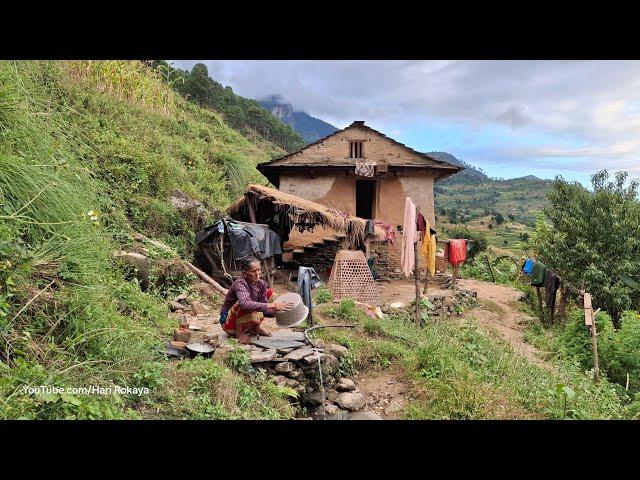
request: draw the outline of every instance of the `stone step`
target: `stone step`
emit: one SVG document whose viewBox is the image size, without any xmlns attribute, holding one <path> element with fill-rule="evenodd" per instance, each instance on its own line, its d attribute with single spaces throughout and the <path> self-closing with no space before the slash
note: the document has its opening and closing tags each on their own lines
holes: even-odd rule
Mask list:
<svg viewBox="0 0 640 480">
<path fill-rule="evenodd" d="M 326 243 L 337 243 L 341 241 L 338 238 L 334 237 L 324 237 L 323 240 Z"/>
</svg>

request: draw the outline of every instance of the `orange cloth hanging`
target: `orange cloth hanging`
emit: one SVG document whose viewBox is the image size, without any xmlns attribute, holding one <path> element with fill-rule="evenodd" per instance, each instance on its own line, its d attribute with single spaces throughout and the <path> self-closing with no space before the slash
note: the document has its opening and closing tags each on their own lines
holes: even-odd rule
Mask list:
<svg viewBox="0 0 640 480">
<path fill-rule="evenodd" d="M 466 241 L 463 239 L 450 239 L 448 246 L 448 251 L 449 263 L 454 266 L 460 264 L 464 263 L 466 260 Z"/>
</svg>

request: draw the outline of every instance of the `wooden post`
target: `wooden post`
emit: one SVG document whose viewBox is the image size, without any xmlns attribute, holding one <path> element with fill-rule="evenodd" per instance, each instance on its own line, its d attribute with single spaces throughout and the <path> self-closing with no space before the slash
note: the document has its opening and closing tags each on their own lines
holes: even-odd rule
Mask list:
<svg viewBox="0 0 640 480">
<path fill-rule="evenodd" d="M 415 312 L 416 318 L 415 320 L 417 325 L 420 326 L 421 322 L 420 313 L 420 306 L 421 300 L 419 280 L 419 262 L 418 243 L 417 238 L 414 242 L 414 270 L 415 292 L 415 301 L 416 305 Z M 419 210 L 417 206 L 415 208 L 416 223 L 419 214 Z"/>
<path fill-rule="evenodd" d="M 538 303 L 538 307 L 539 311 L 540 319 L 543 323 L 545 320 L 544 310 L 543 308 L 542 299 L 540 289 L 540 287 L 536 287 L 535 286 L 537 295 Z"/>
<path fill-rule="evenodd" d="M 459 264 L 457 264 L 452 267 L 453 273 L 453 278 L 452 276 L 453 282 L 452 280 L 452 285 L 456 286 L 456 281 L 458 274 Z"/>
<path fill-rule="evenodd" d="M 248 210 L 251 223 L 257 224 L 257 221 L 255 211 L 251 203 L 249 195 L 245 192 L 245 200 L 248 207 Z M 266 274 L 269 287 L 273 287 L 273 282 L 270 270 L 267 263 L 266 259 L 261 261 L 261 262 Z"/>
<path fill-rule="evenodd" d="M 568 288 L 563 284 L 560 289 L 560 298 L 558 306 L 558 315 L 563 319 L 567 318 L 566 317 L 566 312 L 567 302 Z"/>
<path fill-rule="evenodd" d="M 594 313 L 592 306 L 591 295 L 585 292 L 584 297 L 585 324 L 590 327 L 590 329 L 592 340 L 592 350 L 594 362 L 594 383 L 598 384 L 600 375 L 597 342 L 597 338 L 596 317 L 600 309 L 597 309 Z"/>
<path fill-rule="evenodd" d="M 417 240 L 414 244 L 414 273 L 415 287 L 415 291 L 416 313 L 415 311 L 416 319 L 416 324 L 420 325 L 421 321 L 420 314 L 420 304 L 421 300 L 419 282 L 419 268 L 418 245 Z"/>
<path fill-rule="evenodd" d="M 485 259 L 490 272 L 490 273 L 493 283 L 496 283 L 495 277 L 491 267 L 490 262 L 487 255 L 484 255 Z"/>
</svg>

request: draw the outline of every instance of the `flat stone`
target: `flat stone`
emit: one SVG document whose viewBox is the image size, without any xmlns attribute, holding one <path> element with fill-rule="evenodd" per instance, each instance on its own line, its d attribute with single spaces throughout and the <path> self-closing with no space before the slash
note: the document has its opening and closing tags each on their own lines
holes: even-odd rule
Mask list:
<svg viewBox="0 0 640 480">
<path fill-rule="evenodd" d="M 385 411 L 386 414 L 391 414 L 396 413 L 402 410 L 404 406 L 404 402 L 401 398 L 397 398 L 393 400 L 386 406 Z"/>
<path fill-rule="evenodd" d="M 348 349 L 345 347 L 341 345 L 330 343 L 329 343 L 324 346 L 325 350 L 339 358 L 342 358 L 348 354 Z"/>
<path fill-rule="evenodd" d="M 287 382 L 288 379 L 286 377 L 279 375 L 277 376 L 275 376 L 274 379 L 277 385 L 280 386 L 285 386 Z"/>
<path fill-rule="evenodd" d="M 322 392 L 318 391 L 311 391 L 313 392 L 306 393 L 302 395 L 302 403 L 306 406 L 313 408 L 322 405 Z"/>
<path fill-rule="evenodd" d="M 356 389 L 356 386 L 352 379 L 345 378 L 341 378 L 338 382 L 336 387 L 338 391 L 343 392 L 352 391 Z"/>
<path fill-rule="evenodd" d="M 366 411 L 364 412 L 353 412 L 349 413 L 349 419 L 352 420 L 383 420 L 383 417 L 373 412 Z"/>
<path fill-rule="evenodd" d="M 347 410 L 354 411 L 361 409 L 365 405 L 366 401 L 364 396 L 360 393 L 352 392 L 343 392 L 338 395 L 336 402 L 340 407 Z"/>
<path fill-rule="evenodd" d="M 297 387 L 300 383 L 297 381 L 293 379 L 287 378 L 286 381 L 286 386 L 293 388 Z"/>
<path fill-rule="evenodd" d="M 284 356 L 285 359 L 294 361 L 298 361 L 309 355 L 313 354 L 314 352 L 313 348 L 309 347 L 302 347 L 296 349 Z"/>
<path fill-rule="evenodd" d="M 339 395 L 339 394 L 337 391 L 333 390 L 329 390 L 327 394 L 327 400 L 331 402 L 335 402 L 337 399 Z"/>
<path fill-rule="evenodd" d="M 267 350 L 263 351 L 257 351 L 251 352 L 250 357 L 251 363 L 257 363 L 266 362 L 274 360 L 277 354 L 276 350 Z"/>
<path fill-rule="evenodd" d="M 299 379 L 305 375 L 301 369 L 297 369 L 290 372 L 286 373 L 286 376 L 293 379 Z"/>
<path fill-rule="evenodd" d="M 283 330 L 277 330 L 272 333 L 272 337 L 269 337 L 274 339 L 283 340 L 296 341 L 305 342 L 304 332 L 298 332 Z"/>
<path fill-rule="evenodd" d="M 308 364 L 317 363 L 319 359 L 321 362 L 322 360 L 326 355 L 323 353 L 317 352 L 312 354 L 305 357 L 304 358 L 304 362 Z"/>
<path fill-rule="evenodd" d="M 198 315 L 205 314 L 206 310 L 204 306 L 201 302 L 195 300 L 190 303 L 193 312 Z"/>
<path fill-rule="evenodd" d="M 176 312 L 174 311 L 183 310 L 187 307 L 176 301 L 171 301 L 167 302 L 169 303 L 170 310 Z"/>
<path fill-rule="evenodd" d="M 325 413 L 329 415 L 333 415 L 337 414 L 340 410 L 338 406 L 332 403 L 329 403 L 329 404 L 325 406 Z"/>
<path fill-rule="evenodd" d="M 280 350 L 285 349 L 302 347 L 306 344 L 296 341 L 286 340 L 271 337 L 261 336 L 260 335 L 259 339 L 256 337 L 251 340 L 252 344 L 260 346 L 264 348 Z"/>
<path fill-rule="evenodd" d="M 292 372 L 295 368 L 295 367 L 292 363 L 288 361 L 283 361 L 285 362 L 280 363 L 275 367 L 275 371 L 279 373 L 288 373 Z"/>
<path fill-rule="evenodd" d="M 179 302 L 186 299 L 188 295 L 185 291 L 184 293 L 182 293 L 175 298 L 175 302 Z"/>
</svg>

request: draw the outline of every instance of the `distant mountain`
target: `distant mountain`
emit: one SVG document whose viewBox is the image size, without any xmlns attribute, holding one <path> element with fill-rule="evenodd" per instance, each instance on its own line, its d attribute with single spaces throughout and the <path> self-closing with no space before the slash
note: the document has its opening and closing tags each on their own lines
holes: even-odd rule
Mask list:
<svg viewBox="0 0 640 480">
<path fill-rule="evenodd" d="M 445 217 L 453 223 L 466 223 L 500 213 L 506 218 L 511 218 L 526 225 L 532 226 L 535 221 L 535 212 L 541 210 L 546 203 L 546 194 L 552 182 L 529 175 L 524 177 L 504 180 L 491 179 L 482 170 L 467 163 L 446 152 L 430 152 L 427 154 L 438 160 L 465 167 L 463 171 L 436 183 L 434 189 L 436 200 L 436 211 L 441 217 Z"/>
<path fill-rule="evenodd" d="M 296 111 L 290 102 L 286 101 L 281 95 L 272 95 L 257 101 L 261 106 L 269 111 L 283 122 L 296 130 L 302 137 L 307 144 L 314 142 L 339 130 L 330 124 L 307 114 L 303 111 Z"/>
<path fill-rule="evenodd" d="M 428 152 L 427 154 L 438 160 L 447 162 L 457 166 L 461 166 L 465 168 L 463 171 L 440 182 L 439 185 L 449 185 L 461 183 L 468 184 L 479 184 L 491 179 L 481 170 L 472 165 L 458 159 L 454 156 L 445 152 Z"/>
</svg>

